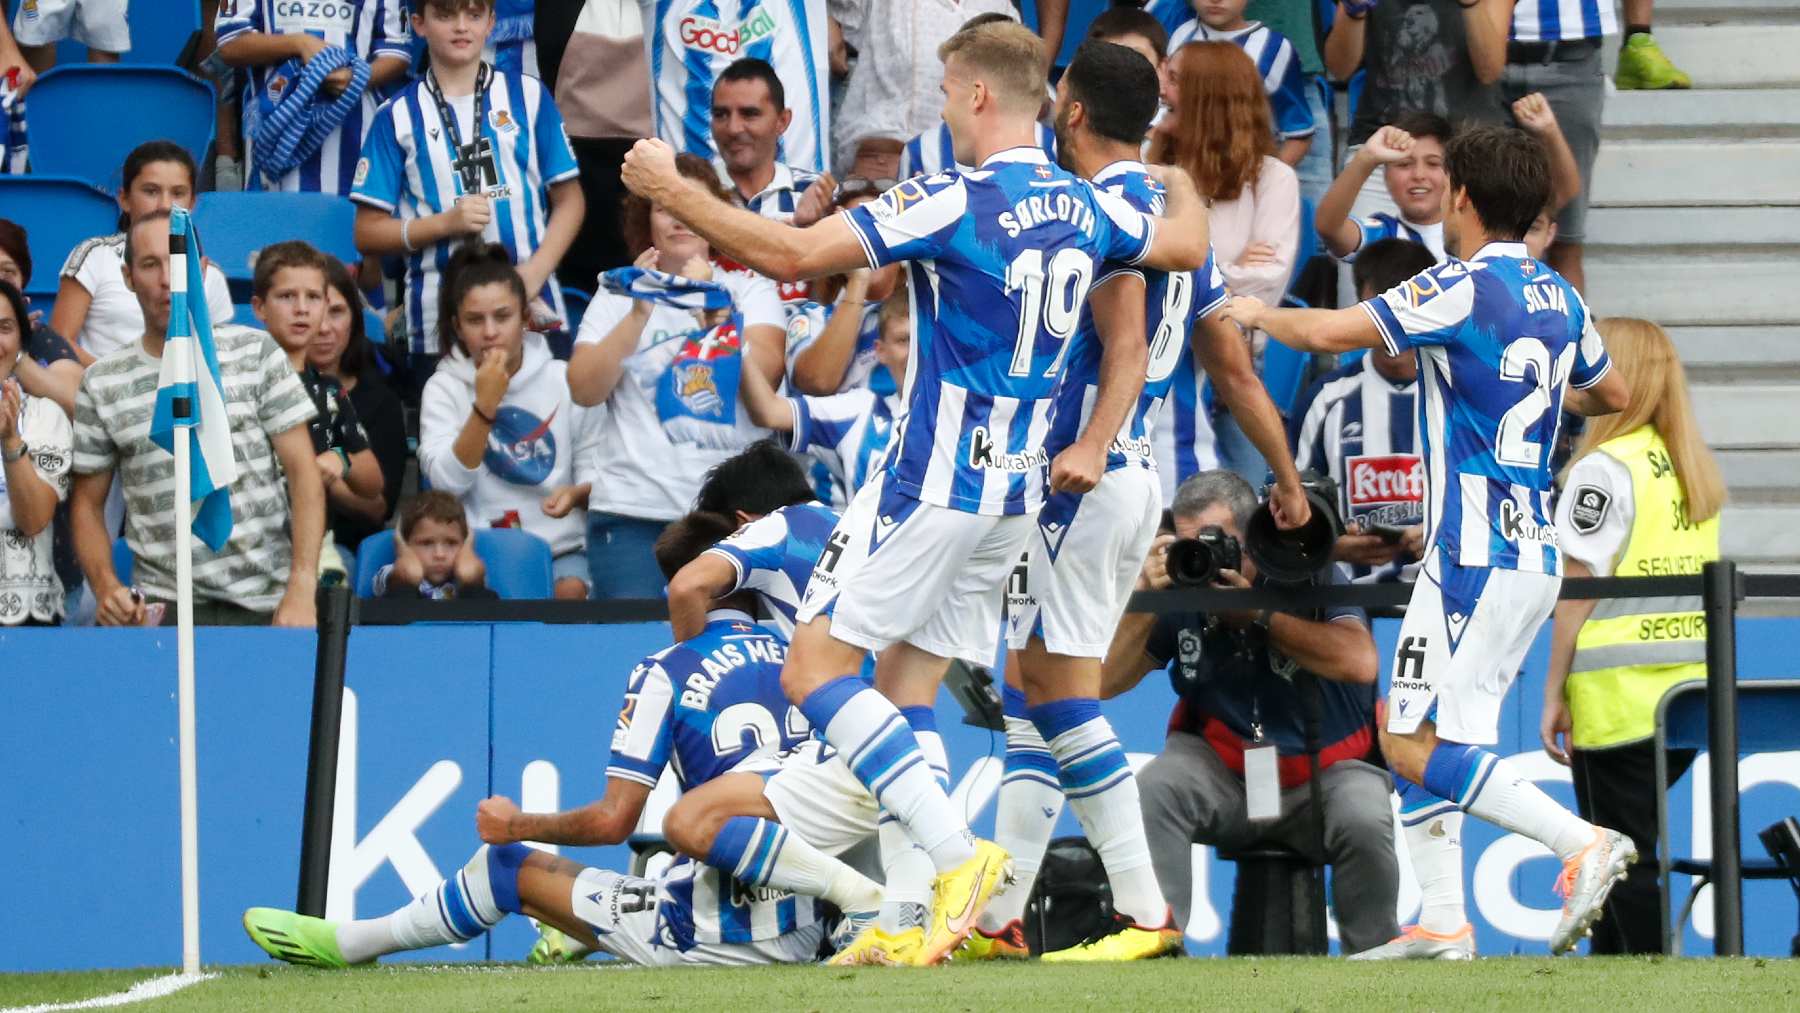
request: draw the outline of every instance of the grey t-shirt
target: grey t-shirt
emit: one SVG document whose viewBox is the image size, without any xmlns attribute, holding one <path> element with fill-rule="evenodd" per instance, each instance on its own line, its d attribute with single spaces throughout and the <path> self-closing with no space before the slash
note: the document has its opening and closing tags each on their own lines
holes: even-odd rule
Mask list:
<svg viewBox="0 0 1800 1013">
<path fill-rule="evenodd" d="M 1383 0 L 1367 17 L 1363 66 L 1368 72 L 1347 143 L 1358 146 L 1378 129 L 1407 112 L 1430 112 L 1449 118 L 1454 124 L 1507 122 L 1507 113 L 1496 85 L 1484 85 L 1477 79 L 1468 51 L 1463 11 L 1456 0 Z"/>
</svg>

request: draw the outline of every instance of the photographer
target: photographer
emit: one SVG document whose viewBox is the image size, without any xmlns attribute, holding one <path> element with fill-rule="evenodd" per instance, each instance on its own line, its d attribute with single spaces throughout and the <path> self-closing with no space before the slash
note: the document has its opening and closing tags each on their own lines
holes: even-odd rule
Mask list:
<svg viewBox="0 0 1800 1013">
<path fill-rule="evenodd" d="M 1277 845 L 1334 868 L 1330 891 L 1345 954 L 1379 945 L 1396 936 L 1397 873 L 1387 773 L 1365 760 L 1372 747 L 1378 656 L 1362 610 L 1335 606 L 1316 619 L 1265 610 L 1204 614 L 1127 613 L 1114 636 L 1103 669 L 1103 694 L 1109 698 L 1134 687 L 1149 671 L 1167 666 L 1180 700 L 1172 717 L 1164 752 L 1138 773 L 1146 829 L 1157 876 L 1181 926 L 1187 925 L 1192 893 L 1190 842 L 1231 850 Z M 1204 575 L 1202 554 L 1230 564 L 1258 502 L 1252 487 L 1227 470 L 1198 473 L 1179 487 L 1171 510 L 1174 532 L 1157 536 L 1138 581 L 1140 591 L 1170 588 L 1171 570 L 1190 579 Z M 1254 563 L 1245 557 L 1205 581 L 1213 587 L 1249 587 L 1259 583 Z M 1340 568 L 1331 569 L 1329 583 L 1348 583 Z M 1264 807 L 1273 817 L 1252 822 L 1250 812 Z M 1322 801 L 1322 826 L 1314 811 L 1314 797 Z"/>
</svg>

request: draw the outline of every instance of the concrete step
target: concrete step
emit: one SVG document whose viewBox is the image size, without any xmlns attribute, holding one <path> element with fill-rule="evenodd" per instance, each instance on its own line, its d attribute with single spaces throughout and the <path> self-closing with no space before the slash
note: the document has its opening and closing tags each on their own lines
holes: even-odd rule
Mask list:
<svg viewBox="0 0 1800 1013">
<path fill-rule="evenodd" d="M 1800 326 L 1761 326 L 1739 327 L 1698 325 L 1667 327 L 1692 382 L 1715 385 L 1756 380 L 1758 376 L 1800 380 Z"/>
<path fill-rule="evenodd" d="M 1696 385 L 1690 390 L 1705 440 L 1714 448 L 1766 448 L 1776 450 L 1800 449 L 1800 389 L 1800 385 L 1764 385 L 1735 384 L 1722 387 Z"/>
<path fill-rule="evenodd" d="M 1800 451 L 1736 450 L 1715 448 L 1715 454 L 1733 500 L 1739 502 L 1773 502 L 1800 503 Z"/>
<path fill-rule="evenodd" d="M 1792 562 L 1800 558 L 1800 506 L 1745 506 L 1727 505 L 1721 519 L 1721 553 L 1729 557 L 1746 562 Z"/>
<path fill-rule="evenodd" d="M 1656 32 L 1660 36 L 1665 27 L 1679 25 L 1712 24 L 1730 24 L 1750 22 L 1771 22 L 1782 23 L 1800 21 L 1800 9 L 1790 0 L 1658 0 L 1654 9 Z"/>
<path fill-rule="evenodd" d="M 1739 255 L 1679 257 L 1596 253 L 1585 260 L 1588 301 L 1599 315 L 1628 315 L 1654 320 L 1666 327 L 1684 325 L 1785 325 L 1800 321 L 1800 257 L 1772 255 Z"/>
<path fill-rule="evenodd" d="M 1800 43 L 1800 17 L 1779 20 L 1773 15 L 1744 14 L 1727 18 L 1704 13 L 1691 20 L 1675 21 L 1667 18 L 1661 4 L 1656 11 L 1655 38 L 1668 57 L 1691 77 L 1697 89 L 1728 89 L 1786 87 L 1800 86 L 1800 69 L 1789 56 Z M 1617 40 L 1609 39 L 1603 50 L 1603 64 L 1607 78 L 1614 77 L 1619 51 Z"/>
<path fill-rule="evenodd" d="M 1605 139 L 1723 137 L 1761 138 L 1800 136 L 1800 88 L 1698 88 L 1691 90 L 1610 92 L 1603 113 L 1603 135 Z M 1790 57 L 1795 50 L 1784 46 L 1776 50 L 1789 75 L 1800 81 L 1800 65 Z M 1779 33 L 1791 35 L 1794 46 L 1800 47 L 1800 23 Z M 1759 83 L 1753 78 L 1746 83 Z"/>
<path fill-rule="evenodd" d="M 1737 250 L 1791 248 L 1800 255 L 1800 205 L 1781 207 L 1596 207 L 1590 210 L 1587 222 L 1588 245 L 1590 250 L 1600 247 L 1619 247 L 1630 251 L 1649 247 L 1678 247 L 1685 251 L 1700 247 L 1730 247 Z"/>
<path fill-rule="evenodd" d="M 1722 145 L 1717 139 L 1683 141 L 1635 139 L 1603 142 L 1596 161 L 1591 196 L 1595 206 L 1641 206 L 1710 207 L 1767 205 L 1800 206 L 1800 140 L 1747 141 Z"/>
</svg>

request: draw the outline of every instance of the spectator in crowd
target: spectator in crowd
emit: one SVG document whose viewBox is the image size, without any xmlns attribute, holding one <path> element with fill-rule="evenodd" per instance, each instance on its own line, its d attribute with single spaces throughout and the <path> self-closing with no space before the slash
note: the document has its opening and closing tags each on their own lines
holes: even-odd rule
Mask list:
<svg viewBox="0 0 1800 1013">
<path fill-rule="evenodd" d="M 663 527 L 687 512 L 707 470 L 763 435 L 739 404 L 736 438 L 727 446 L 705 446 L 672 437 L 663 425 L 656 406 L 656 389 L 681 349 L 682 339 L 700 326 L 695 314 L 669 305 L 601 291 L 586 311 L 569 365 L 569 382 L 576 404 L 607 407 L 588 522 L 589 564 L 596 598 L 653 597 L 662 593 L 663 575 L 655 565 L 652 548 Z M 727 289 L 743 322 L 743 369 L 760 371 L 772 386 L 781 382 L 785 371 L 785 317 L 773 281 L 746 269 L 712 264 L 709 244 L 649 201 L 632 194 L 625 202 L 623 223 L 627 245 L 640 267 L 715 282 Z M 701 183 L 722 201 L 730 200 L 713 166 L 698 156 L 683 153 L 675 160 L 682 176 Z"/>
<path fill-rule="evenodd" d="M 1248 0 L 1193 0 L 1194 19 L 1170 33 L 1168 48 L 1177 53 L 1189 42 L 1221 41 L 1237 45 L 1250 57 L 1267 95 L 1272 117 L 1273 136 L 1277 139 L 1276 156 L 1290 167 L 1299 167 L 1311 147 L 1318 125 L 1306 96 L 1308 82 L 1291 43 L 1285 36 L 1258 22 L 1248 21 L 1243 14 Z M 1330 182 L 1330 154 L 1326 152 L 1320 187 Z M 1329 147 L 1329 137 L 1320 146 L 1322 152 Z"/>
<path fill-rule="evenodd" d="M 978 15 L 999 14 L 1010 20 L 1017 16 L 1010 0 L 964 0 L 960 3 L 890 3 L 879 0 L 831 0 L 831 7 L 841 20 L 853 20 L 861 27 L 853 43 L 861 53 L 848 81 L 843 107 L 839 112 L 835 163 L 851 174 L 871 179 L 897 178 L 905 142 L 940 125 L 942 68 L 937 47 Z"/>
<path fill-rule="evenodd" d="M 27 59 L 16 42 L 4 18 L 0 18 L 0 78 L 12 82 L 15 93 L 21 99 L 35 82 L 37 71 Z"/>
<path fill-rule="evenodd" d="M 331 509 L 330 527 L 337 546 L 355 552 L 365 539 L 383 530 L 397 505 L 409 457 L 404 404 L 382 378 L 366 335 L 362 298 L 348 269 L 334 258 L 325 257 L 325 310 L 306 351 L 307 363 L 325 380 L 335 384 L 358 418 L 382 473 L 380 493 L 363 497 L 341 481 L 326 488 Z"/>
<path fill-rule="evenodd" d="M 877 318 L 882 303 L 903 283 L 904 275 L 897 264 L 876 270 L 860 269 L 814 281 L 812 294 L 819 299 L 789 307 L 786 352 L 790 362 L 789 381 L 801 394 L 828 395 L 872 384 L 880 394 L 893 391 L 902 375 L 880 368 L 875 347 L 879 329 Z M 874 181 L 852 176 L 836 187 L 831 197 L 831 213 L 865 204 L 887 191 L 889 181 Z"/>
<path fill-rule="evenodd" d="M 1687 89 L 1693 87 L 1690 77 L 1676 67 L 1662 51 L 1651 33 L 1653 0 L 1623 0 L 1624 30 L 1621 37 L 1621 47 L 1614 80 L 1619 90 L 1644 90 Z"/>
<path fill-rule="evenodd" d="M 902 149 L 899 172 L 894 179 L 905 179 L 920 175 L 930 175 L 949 170 L 968 172 L 974 168 L 955 161 L 952 139 L 949 128 L 939 115 L 934 123 L 906 142 Z M 975 15 L 964 22 L 958 30 L 965 31 L 987 24 L 1014 20 L 1013 14 L 991 11 Z M 1052 125 L 1041 121 L 1038 125 L 1038 140 L 1040 147 L 1053 155 L 1055 151 L 1055 138 Z"/>
<path fill-rule="evenodd" d="M 97 620 L 103 625 L 142 625 L 147 603 L 174 603 L 177 537 L 170 502 L 174 494 L 174 458 L 148 437 L 171 306 L 168 211 L 152 211 L 138 218 L 126 234 L 124 280 L 138 300 L 144 323 L 138 342 L 108 354 L 85 372 L 77 399 L 71 516 L 77 552 L 98 604 Z M 263 332 L 230 326 L 215 329 L 215 352 L 239 476 L 228 488 L 233 521 L 228 541 L 216 550 L 195 539 L 192 565 L 195 623 L 202 625 L 312 626 L 319 546 L 323 535 L 324 493 L 306 425 L 316 413 L 299 379 L 274 341 Z M 116 473 L 128 508 L 126 540 L 135 558 L 135 588 L 123 587 L 112 565 L 113 542 L 102 513 Z M 164 623 L 175 623 L 176 609 L 166 608 Z"/>
<path fill-rule="evenodd" d="M 1112 7 L 1101 13 L 1090 23 L 1088 37 L 1125 46 L 1143 55 L 1158 70 L 1159 96 L 1168 93 L 1171 85 L 1167 63 L 1169 30 L 1147 10 L 1126 5 Z"/>
<path fill-rule="evenodd" d="M 486 567 L 474 550 L 474 534 L 462 504 L 449 492 L 437 489 L 422 491 L 402 506 L 394 533 L 395 561 L 378 569 L 373 577 L 373 591 L 376 597 L 441 600 L 457 598 L 498 598 L 497 594 L 485 585 Z"/>
<path fill-rule="evenodd" d="M 779 161 L 814 172 L 827 171 L 831 126 L 828 16 L 826 0 L 803 3 L 768 3 L 761 0 L 713 0 L 706 4 L 643 4 L 643 29 L 651 81 L 655 134 L 680 152 L 694 154 L 709 162 L 720 155 L 714 144 L 712 100 L 716 83 L 729 65 L 742 57 L 760 58 L 772 66 L 795 113 L 783 131 L 776 156 Z"/>
<path fill-rule="evenodd" d="M 1300 206 L 1298 180 L 1292 168 L 1274 156 L 1270 109 L 1257 68 L 1243 49 L 1231 42 L 1191 42 L 1173 55 L 1178 91 L 1177 106 L 1153 137 L 1150 161 L 1177 165 L 1189 171 L 1200 193 L 1212 201 L 1209 220 L 1215 262 L 1233 294 L 1256 296 L 1272 306 L 1280 303 L 1293 272 L 1298 249 Z M 1259 486 L 1267 473 L 1267 464 L 1234 417 L 1220 417 L 1216 430 L 1220 459 L 1224 465 Z"/>
<path fill-rule="evenodd" d="M 1329 476 L 1338 484 L 1339 512 L 1347 528 L 1335 547 L 1335 557 L 1350 567 L 1354 583 L 1412 580 L 1423 555 L 1424 472 L 1416 443 L 1417 360 L 1411 352 L 1392 354 L 1378 346 L 1356 361 L 1327 374 L 1295 408 L 1295 465 Z M 1365 246 L 1353 265 L 1359 300 L 1372 299 L 1438 263 L 1425 244 L 1388 237 Z"/>
<path fill-rule="evenodd" d="M 530 294 L 530 328 L 537 331 L 560 330 L 568 318 L 553 272 L 574 239 L 586 210 L 576 162 L 549 91 L 535 78 L 497 72 L 480 57 L 494 24 L 493 0 L 420 0 L 412 17 L 413 30 L 426 41 L 429 63 L 425 74 L 382 107 L 370 126 L 352 198 L 359 204 L 355 228 L 356 247 L 366 255 L 406 255 L 405 324 L 416 373 L 423 374 L 442 352 L 439 298 L 442 274 L 456 243 L 468 236 L 503 245 Z"/>
<path fill-rule="evenodd" d="M 361 144 L 384 89 L 405 79 L 412 66 L 404 0 L 296 4 L 279 0 L 235 0 L 221 4 L 215 24 L 218 57 L 227 65 L 247 71 L 242 97 L 246 146 L 243 173 L 246 189 L 350 194 L 357 178 Z M 337 129 L 315 143 L 281 135 L 310 130 L 313 115 L 298 115 L 288 131 L 278 131 L 275 110 L 288 105 L 298 89 L 317 86 L 311 114 L 346 97 L 360 100 L 347 108 Z M 307 69 L 320 59 L 343 63 L 313 84 L 317 71 Z M 355 79 L 354 63 L 368 66 L 367 78 L 359 84 Z"/>
<path fill-rule="evenodd" d="M 1351 157 L 1318 206 L 1313 220 L 1322 242 L 1335 258 L 1352 263 L 1360 251 L 1386 239 L 1400 238 L 1424 246 L 1437 263 L 1445 259 L 1443 236 L 1444 196 L 1448 184 L 1443 162 L 1444 149 L 1455 129 L 1446 118 L 1430 112 L 1412 112 L 1374 133 Z M 1397 214 L 1381 210 L 1360 218 L 1351 218 L 1351 211 L 1364 187 L 1379 168 L 1389 199 Z"/>
<path fill-rule="evenodd" d="M 24 296 L 10 280 L 0 280 L 0 627 L 58 624 L 64 612 L 64 589 L 54 564 L 52 519 L 69 492 L 73 437 L 69 418 L 54 400 L 27 394 L 15 373 L 15 364 L 31 360 L 22 354 L 30 325 Z"/>
<path fill-rule="evenodd" d="M 565 363 L 553 358 L 542 335 L 526 330 L 527 288 L 500 245 L 469 244 L 458 250 L 444 272 L 441 325 L 444 345 L 451 350 L 423 390 L 418 454 L 421 473 L 431 486 L 460 497 L 472 526 L 515 527 L 542 538 L 552 549 L 556 598 L 586 598 L 589 590 L 582 517 L 589 500 L 595 444 L 600 435 L 599 414 L 572 404 Z"/>
<path fill-rule="evenodd" d="M 16 5 L 13 22 L 13 32 L 22 55 L 38 74 L 50 69 L 56 62 L 56 44 L 65 39 L 73 39 L 87 48 L 89 63 L 117 63 L 123 53 L 131 49 L 127 11 L 129 0 L 27 0 Z"/>
<path fill-rule="evenodd" d="M 259 252 L 253 283 L 252 308 L 301 380 L 317 413 L 307 427 L 326 497 L 328 521 L 338 512 L 340 495 L 356 502 L 379 501 L 384 487 L 383 475 L 353 405 L 335 379 L 323 376 L 306 358 L 326 314 L 327 290 L 326 257 L 304 241 L 285 241 L 265 247 Z M 323 570 L 347 577 L 349 567 L 336 550 L 333 534 L 328 525 L 320 557 Z"/>
<path fill-rule="evenodd" d="M 1544 94 L 1532 93 L 1518 99 L 1509 106 L 1515 122 L 1519 127 L 1536 136 L 1544 144 L 1549 160 L 1552 190 L 1550 205 L 1546 208 L 1552 220 L 1582 193 L 1582 172 L 1576 156 L 1560 128 L 1553 109 Z"/>
<path fill-rule="evenodd" d="M 30 312 L 27 299 L 27 315 L 22 318 L 23 336 L 23 354 L 14 365 L 12 375 L 20 384 L 25 394 L 48 399 L 57 404 L 67 416 L 73 416 L 76 391 L 83 372 L 79 357 L 73 346 L 40 320 L 41 314 Z M 0 218 L 0 279 L 22 292 L 30 282 L 33 267 L 26 230 L 10 220 Z"/>
<path fill-rule="evenodd" d="M 1380 663 L 1362 610 L 1341 606 L 1325 609 L 1321 618 L 1268 610 L 1210 615 L 1126 613 L 1104 660 L 1103 692 L 1110 697 L 1135 686 L 1150 670 L 1167 667 L 1179 697 L 1163 752 L 1139 772 L 1141 803 L 1155 870 L 1179 926 L 1186 927 L 1192 904 L 1192 843 L 1236 850 L 1275 844 L 1332 867 L 1332 904 L 1346 954 L 1382 944 L 1395 934 L 1398 880 L 1387 771 L 1367 761 L 1374 741 L 1374 690 Z M 1168 588 L 1167 546 L 1210 529 L 1240 539 L 1258 501 L 1251 487 L 1230 472 L 1210 471 L 1185 481 L 1172 506 L 1174 532 L 1159 535 L 1143 567 L 1139 589 Z M 1276 784 L 1247 783 L 1245 756 L 1250 750 L 1276 748 Z M 1258 582 L 1254 563 L 1245 558 L 1242 571 L 1221 570 L 1215 587 L 1250 587 Z M 1251 821 L 1247 807 L 1278 792 L 1279 815 L 1272 821 Z M 1307 733 L 1308 711 L 1317 714 L 1316 735 Z M 1342 570 L 1332 569 L 1326 583 L 1343 584 Z"/>
<path fill-rule="evenodd" d="M 1546 753 L 1571 768 L 1581 817 L 1619 828 L 1637 844 L 1639 858 L 1607 897 L 1605 917 L 1594 927 L 1590 953 L 1637 954 L 1662 952 L 1659 884 L 1656 793 L 1677 781 L 1694 761 L 1694 751 L 1672 751 L 1666 786 L 1656 783 L 1653 743 L 1657 709 L 1664 693 L 1678 682 L 1705 678 L 1706 621 L 1695 603 L 1676 598 L 1557 602 L 1540 732 Z M 1556 523 L 1567 577 L 1699 574 L 1704 563 L 1719 559 L 1720 515 L 1726 487 L 1695 417 L 1682 364 L 1667 332 L 1647 320 L 1613 317 L 1597 324 L 1613 362 L 1629 382 L 1630 398 L 1619 414 L 1594 419 L 1578 444 L 1557 502 Z"/>
<path fill-rule="evenodd" d="M 122 270 L 127 228 L 147 213 L 166 213 L 172 207 L 192 208 L 198 171 L 190 153 L 172 141 L 150 141 L 135 148 L 124 161 L 118 201 L 121 209 L 120 232 L 87 240 L 73 249 L 64 265 L 49 326 L 75 344 L 83 366 L 138 341 L 146 326 L 137 298 L 126 284 Z M 232 321 L 235 312 L 224 273 L 208 262 L 204 271 L 206 303 L 214 325 Z"/>
</svg>

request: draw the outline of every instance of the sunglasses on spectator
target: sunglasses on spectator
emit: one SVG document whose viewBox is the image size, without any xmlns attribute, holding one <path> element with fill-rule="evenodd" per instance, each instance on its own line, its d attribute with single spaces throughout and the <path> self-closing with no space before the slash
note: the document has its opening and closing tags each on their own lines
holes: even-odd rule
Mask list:
<svg viewBox="0 0 1800 1013">
<path fill-rule="evenodd" d="M 835 206 L 842 206 L 846 201 L 864 196 L 877 197 L 898 184 L 896 179 L 887 177 L 872 179 L 860 176 L 848 176 L 833 191 L 832 201 Z"/>
</svg>

